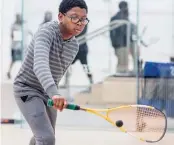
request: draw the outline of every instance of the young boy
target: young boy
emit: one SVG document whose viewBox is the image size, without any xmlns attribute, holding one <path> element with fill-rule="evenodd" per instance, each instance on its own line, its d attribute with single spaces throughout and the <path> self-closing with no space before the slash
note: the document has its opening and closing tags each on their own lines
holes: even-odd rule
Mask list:
<svg viewBox="0 0 174 145">
<path fill-rule="evenodd" d="M 49 22 L 41 26 L 34 36 L 29 46 L 25 55 L 23 63 L 17 76 L 14 82 L 14 92 L 16 101 L 23 115 L 27 121 L 34 135 L 29 145 L 55 145 L 55 128 L 57 113 L 56 109 L 62 111 L 66 106 L 66 101 L 64 97 L 59 94 L 57 86 L 64 74 L 67 69 L 73 61 L 79 49 L 77 41 L 75 38 L 75 36 L 80 34 L 89 21 L 87 17 L 88 9 L 86 4 L 84 0 L 62 0 L 61 5 L 60 3 L 58 18 L 59 22 Z M 54 107 L 55 109 L 47 107 L 46 102 L 50 97 L 54 102 Z"/>
</svg>

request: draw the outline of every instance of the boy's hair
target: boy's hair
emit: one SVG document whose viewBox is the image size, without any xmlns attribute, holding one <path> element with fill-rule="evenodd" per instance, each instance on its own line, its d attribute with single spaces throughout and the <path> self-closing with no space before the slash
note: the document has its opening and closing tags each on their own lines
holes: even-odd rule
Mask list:
<svg viewBox="0 0 174 145">
<path fill-rule="evenodd" d="M 85 1 L 83 0 L 62 0 L 62 2 L 60 4 L 59 8 L 59 12 L 64 13 L 65 13 L 71 9 L 75 7 L 80 7 L 82 10 L 84 7 L 84 10 L 85 8 L 88 13 L 88 8 Z"/>
</svg>

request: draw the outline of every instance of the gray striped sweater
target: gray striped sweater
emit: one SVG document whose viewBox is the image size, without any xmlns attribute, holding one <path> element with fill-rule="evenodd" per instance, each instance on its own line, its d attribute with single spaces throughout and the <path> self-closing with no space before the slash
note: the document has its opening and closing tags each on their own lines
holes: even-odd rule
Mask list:
<svg viewBox="0 0 174 145">
<path fill-rule="evenodd" d="M 58 88 L 57 86 L 67 69 L 74 59 L 79 49 L 79 47 L 76 38 L 74 37 L 67 41 L 65 41 L 62 39 L 60 31 L 58 22 L 54 21 L 45 24 L 41 26 L 34 36 L 29 45 L 25 53 L 25 56 L 21 67 L 19 72 L 16 77 L 14 83 L 14 91 L 17 96 L 22 96 L 30 94 L 31 95 L 35 95 L 37 94 L 42 97 L 51 97 L 54 95 L 59 95 Z"/>
</svg>

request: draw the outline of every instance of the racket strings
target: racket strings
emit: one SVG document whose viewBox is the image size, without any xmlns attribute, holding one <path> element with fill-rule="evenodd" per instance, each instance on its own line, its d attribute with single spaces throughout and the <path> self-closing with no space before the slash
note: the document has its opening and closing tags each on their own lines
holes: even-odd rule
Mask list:
<svg viewBox="0 0 174 145">
<path fill-rule="evenodd" d="M 138 108 L 137 109 L 137 116 L 136 127 L 137 131 L 142 132 L 164 132 L 165 126 L 165 116 L 159 111 L 155 109 L 147 108 L 143 107 L 145 108 L 140 107 Z"/>
<path fill-rule="evenodd" d="M 120 120 L 123 122 L 123 126 L 122 127 L 129 133 L 140 138 L 142 138 L 147 141 L 156 141 L 162 138 L 165 133 L 166 127 L 166 118 L 164 114 L 158 110 L 151 108 L 140 106 L 136 106 L 132 107 L 122 108 L 117 110 L 113 110 L 108 113 L 108 117 L 114 122 Z"/>
</svg>

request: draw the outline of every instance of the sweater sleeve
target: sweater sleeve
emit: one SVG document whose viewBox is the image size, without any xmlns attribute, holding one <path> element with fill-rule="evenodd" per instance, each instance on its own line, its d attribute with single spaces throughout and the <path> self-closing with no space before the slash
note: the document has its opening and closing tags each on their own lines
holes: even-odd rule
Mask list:
<svg viewBox="0 0 174 145">
<path fill-rule="evenodd" d="M 58 89 L 56 84 L 55 83 L 53 78 L 52 75 L 49 64 L 49 58 L 50 48 L 52 43 L 53 37 L 52 32 L 46 29 L 41 29 L 36 33 L 35 38 L 34 56 L 34 61 L 33 70 L 35 74 L 43 88 L 50 98 L 54 96 L 55 95 L 59 95 L 58 93 Z"/>
</svg>

